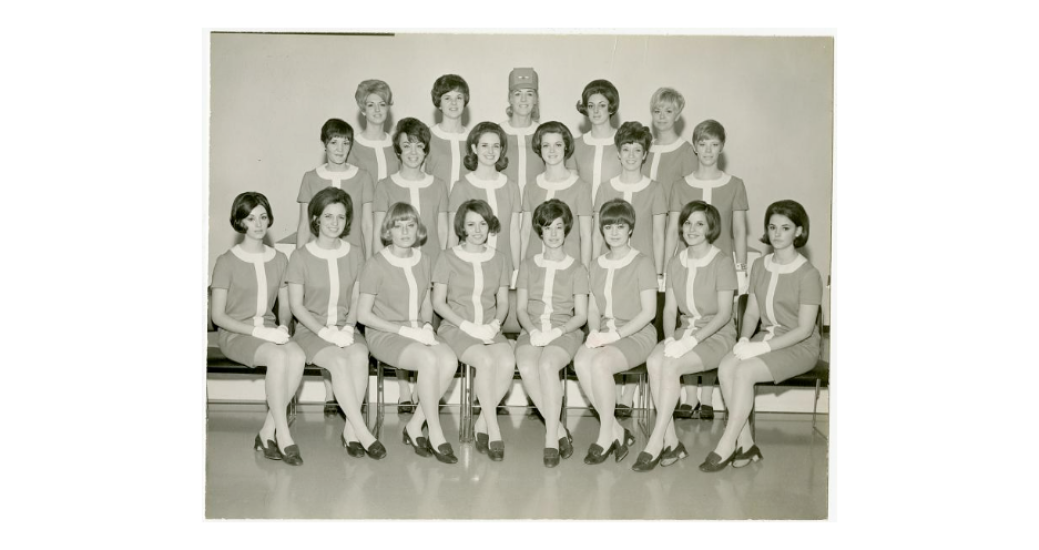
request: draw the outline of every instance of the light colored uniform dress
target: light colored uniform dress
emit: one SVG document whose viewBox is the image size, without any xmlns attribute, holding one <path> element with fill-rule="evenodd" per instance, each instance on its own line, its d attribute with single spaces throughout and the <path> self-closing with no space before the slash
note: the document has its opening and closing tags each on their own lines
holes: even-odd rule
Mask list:
<svg viewBox="0 0 1039 550">
<path fill-rule="evenodd" d="M 592 264 L 590 271 L 590 287 L 601 317 L 600 331 L 605 332 L 622 328 L 641 311 L 640 293 L 645 290 L 657 291 L 657 278 L 652 260 L 632 247 L 624 258 L 613 260 L 608 259 L 606 254 L 599 256 Z M 627 362 L 627 369 L 643 364 L 657 342 L 657 333 L 651 321 L 636 333 L 608 345 L 616 348 L 622 352 Z"/>
<path fill-rule="evenodd" d="M 801 254 L 791 264 L 781 265 L 773 263 L 773 254 L 769 254 L 754 261 L 751 271 L 749 289 L 759 307 L 761 327 L 750 341 L 767 341 L 776 336 L 781 336 L 799 324 L 799 310 L 801 305 L 819 306 L 822 300 L 822 284 L 820 272 Z M 767 366 L 776 384 L 809 371 L 814 367 L 819 357 L 820 339 L 817 326 L 813 326 L 813 331 L 810 337 L 792 346 L 758 356 Z"/>
<path fill-rule="evenodd" d="M 528 293 L 527 311 L 530 320 L 541 332 L 547 332 L 555 328 L 561 327 L 574 316 L 575 296 L 589 294 L 589 280 L 588 271 L 581 262 L 568 254 L 562 261 L 545 260 L 543 254 L 538 254 L 521 262 L 516 289 L 526 289 Z M 562 335 L 548 344 L 565 350 L 571 360 L 586 336 L 580 329 Z M 517 341 L 517 349 L 523 346 L 530 346 L 530 335 L 524 329 Z"/>
<path fill-rule="evenodd" d="M 452 190 L 454 185 L 467 171 L 464 166 L 463 160 L 466 154 L 466 145 L 469 129 L 463 127 L 461 133 L 456 134 L 444 132 L 438 125 L 434 125 L 430 128 L 431 132 L 429 151 L 424 164 L 425 172 L 448 184 L 448 193 Z"/>
<path fill-rule="evenodd" d="M 602 185 L 596 198 L 593 208 L 595 212 L 599 212 L 605 202 L 617 198 L 623 199 L 633 206 L 636 215 L 630 245 L 650 258 L 654 259 L 653 242 L 653 215 L 667 214 L 667 202 L 661 185 L 644 175 L 640 182 L 629 184 L 621 183 L 618 175 Z"/>
<path fill-rule="evenodd" d="M 544 202 L 553 198 L 558 199 L 568 205 L 574 218 L 572 227 L 564 242 L 563 250 L 567 254 L 579 259 L 581 255 L 581 239 L 578 216 L 592 216 L 592 200 L 590 184 L 574 174 L 562 182 L 547 182 L 543 174 L 536 176 L 534 182 L 524 190 L 521 211 L 530 214 L 533 220 L 533 212 Z M 544 244 L 532 228 L 525 258 L 530 258 L 542 252 Z"/>
<path fill-rule="evenodd" d="M 363 135 L 355 135 L 353 146 L 348 157 L 347 162 L 358 166 L 368 172 L 373 181 L 377 182 L 399 171 L 400 163 L 395 152 L 390 134 L 388 134 L 382 141 L 372 141 L 365 139 Z"/>
<path fill-rule="evenodd" d="M 347 170 L 339 172 L 328 170 L 326 164 L 305 173 L 303 177 L 297 199 L 298 204 L 309 203 L 316 194 L 323 189 L 330 186 L 344 190 L 348 193 L 352 201 L 353 211 L 350 232 L 344 239 L 358 248 L 364 256 L 366 249 L 361 228 L 362 208 L 363 204 L 372 202 L 374 195 L 374 183 L 368 172 L 363 169 L 353 165 L 349 165 Z"/>
<path fill-rule="evenodd" d="M 427 230 L 427 241 L 421 248 L 424 254 L 429 256 L 430 262 L 434 264 L 442 249 L 437 229 L 438 214 L 448 212 L 447 186 L 444 182 L 428 174 L 422 181 L 407 181 L 397 172 L 389 177 L 378 182 L 375 189 L 375 196 L 372 207 L 373 213 L 378 212 L 386 213 L 391 205 L 398 202 L 408 203 L 418 211 L 420 220 Z"/>
<path fill-rule="evenodd" d="M 468 200 L 480 199 L 486 201 L 499 221 L 501 229 L 498 234 L 492 234 L 488 236 L 487 245 L 501 252 L 509 263 L 510 270 L 519 268 L 512 265 L 511 246 L 510 236 L 512 231 L 520 229 L 511 226 L 513 213 L 519 213 L 521 204 L 518 185 L 499 172 L 497 180 L 491 181 L 483 181 L 476 178 L 474 174 L 469 173 L 460 180 L 450 192 L 449 205 L 449 211 L 456 214 L 460 205 Z"/>
<path fill-rule="evenodd" d="M 288 283 L 303 285 L 303 305 L 312 316 L 324 326 L 340 328 L 346 325 L 354 286 L 365 262 L 361 251 L 344 241 L 338 249 L 326 250 L 318 247 L 316 241 L 311 241 L 302 248 L 294 251 L 290 259 L 286 279 Z M 314 358 L 321 350 L 335 345 L 319 337 L 302 323 L 297 322 L 293 338 L 305 352 L 307 363 L 313 364 Z M 355 330 L 353 345 L 367 346 L 363 335 Z"/>
<path fill-rule="evenodd" d="M 369 258 L 362 271 L 360 281 L 360 293 L 375 295 L 372 312 L 381 319 L 391 323 L 420 328 L 425 324 L 420 318 L 420 307 L 430 289 L 431 265 L 427 256 L 418 249 L 413 249 L 413 255 L 408 258 L 399 258 L 393 255 L 389 246 Z M 398 365 L 401 352 L 409 345 L 417 341 L 394 333 L 389 333 L 365 326 L 369 350 L 376 359 L 394 366 Z"/>
<path fill-rule="evenodd" d="M 273 306 L 280 288 L 286 284 L 285 276 L 289 261 L 285 255 L 266 245 L 263 253 L 249 253 L 243 250 L 239 244 L 218 257 L 214 269 L 211 287 L 227 289 L 225 312 L 232 319 L 250 324 L 255 327 L 264 326 L 271 328 L 277 327 Z M 258 348 L 268 342 L 248 334 L 240 334 L 218 328 L 218 345 L 222 353 L 231 360 L 252 367 L 256 366 L 255 354 Z"/>
<path fill-rule="evenodd" d="M 498 290 L 503 286 L 508 287 L 511 279 L 510 261 L 500 252 L 488 246 L 482 253 L 471 253 L 462 249 L 462 244 L 445 251 L 438 259 L 432 275 L 434 284 L 445 284 L 447 288 L 446 304 L 452 311 L 466 320 L 478 325 L 489 324 L 495 319 L 497 303 L 496 299 Z M 444 318 L 437 332 L 460 358 L 468 348 L 477 345 L 486 345 L 484 341 L 472 337 Z M 508 342 L 500 331 L 493 339 L 494 344 Z"/>
<path fill-rule="evenodd" d="M 622 170 L 613 134 L 607 138 L 595 139 L 589 133 L 574 139 L 574 153 L 565 165 L 569 168 L 576 169 L 580 177 L 591 184 L 593 197 L 595 196 L 601 183 L 607 181 L 620 174 Z"/>
<path fill-rule="evenodd" d="M 515 128 L 507 121 L 500 124 L 506 135 L 507 147 L 506 156 L 509 160 L 507 167 L 502 172 L 511 180 L 517 182 L 521 195 L 526 187 L 536 176 L 544 171 L 544 165 L 538 153 L 532 150 L 532 138 L 538 126 L 536 122 L 525 128 Z"/>
<path fill-rule="evenodd" d="M 669 212 L 680 212 L 686 204 L 694 200 L 701 200 L 716 207 L 719 212 L 721 220 L 721 233 L 713 244 L 731 257 L 734 251 L 732 225 L 733 211 L 749 211 L 749 206 L 744 183 L 740 178 L 723 173 L 721 177 L 715 180 L 699 180 L 691 174 L 680 180 L 673 185 L 669 208 Z"/>
<path fill-rule="evenodd" d="M 665 198 L 669 198 L 675 182 L 694 172 L 699 164 L 693 145 L 683 138 L 679 138 L 670 145 L 651 145 L 648 157 L 642 168 L 642 173 L 663 186 Z"/>
<path fill-rule="evenodd" d="M 673 336 L 676 341 L 694 334 L 713 320 L 720 310 L 716 294 L 720 291 L 735 291 L 738 287 L 733 259 L 713 245 L 707 255 L 699 259 L 688 258 L 688 249 L 684 249 L 669 262 L 666 287 L 673 290 L 680 314 L 680 324 Z M 707 339 L 697 344 L 692 350 L 700 359 L 706 371 L 718 368 L 721 360 L 734 347 L 737 337 L 734 323 L 732 319 Z"/>
</svg>

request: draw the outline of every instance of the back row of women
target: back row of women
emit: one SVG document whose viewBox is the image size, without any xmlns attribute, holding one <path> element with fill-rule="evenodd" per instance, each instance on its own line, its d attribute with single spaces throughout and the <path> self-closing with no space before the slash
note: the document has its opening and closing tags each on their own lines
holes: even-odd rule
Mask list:
<svg viewBox="0 0 1039 550">
<path fill-rule="evenodd" d="M 822 293 L 820 275 L 796 250 L 808 241 L 808 216 L 796 201 L 775 202 L 765 213 L 763 241 L 775 251 L 754 263 L 748 283 L 753 295 L 739 342 L 732 319 L 733 294 L 741 285 L 738 262 L 746 239 L 734 233 L 735 206 L 747 203 L 742 183 L 716 169 L 725 131 L 711 120 L 693 131 L 699 163 L 695 176 L 713 170 L 721 176 L 681 187 L 689 175 L 664 184 L 642 172 L 652 135 L 639 123 L 624 123 L 611 141 L 620 171 L 596 189 L 583 177 L 578 143 L 563 124 L 548 121 L 530 132 L 532 152 L 545 164 L 524 189 L 506 173 L 511 144 L 501 125 L 480 122 L 467 134 L 464 152 L 452 146 L 448 155 L 436 156 L 438 129 L 405 117 L 385 146 L 370 147 L 379 184 L 374 187 L 366 169 L 349 163 L 354 137 L 349 125 L 333 118 L 321 129 L 329 163 L 303 176 L 298 249 L 289 259 L 262 243 L 274 217 L 266 197 L 251 191 L 236 197 L 230 223 L 245 239 L 218 258 L 213 277 L 213 318 L 224 354 L 246 365 L 267 365 L 268 416 L 254 443 L 268 458 L 303 463 L 285 418 L 285 407 L 299 384 L 305 362 L 328 369 L 334 393 L 347 418 L 341 442 L 351 456 L 383 458 L 387 450 L 368 430 L 359 411 L 368 380 L 368 356 L 417 374 L 418 409 L 403 430 L 403 440 L 419 454 L 453 464 L 457 460 L 440 427 L 438 407 L 461 361 L 476 367 L 476 394 L 483 407 L 476 424 L 477 450 L 499 461 L 505 450 L 494 409 L 510 386 L 514 367 L 519 367 L 525 389 L 545 420 L 544 464 L 551 468 L 574 453 L 572 436 L 559 422 L 562 394 L 558 372 L 573 360 L 581 388 L 600 415 L 600 432 L 584 458 L 588 465 L 625 457 L 636 439 L 614 419 L 616 396 L 613 375 L 646 362 L 658 418 L 651 437 L 632 468 L 641 472 L 688 456 L 674 429 L 672 413 L 678 402 L 681 375 L 718 369 L 729 418 L 723 437 L 699 468 L 708 472 L 762 458 L 747 424 L 756 382 L 781 381 L 810 369 L 818 355 L 819 337 L 814 324 Z M 434 102 L 459 124 L 469 92 L 460 78 L 446 74 L 433 87 Z M 584 96 L 579 107 L 595 125 L 617 111 L 607 81 L 594 81 Z M 510 115 L 536 105 L 536 73 L 518 68 L 510 77 Z M 366 80 L 357 92 L 369 126 L 383 122 L 390 99 L 378 93 L 384 83 Z M 517 289 L 516 315 L 522 330 L 514 347 L 501 335 L 511 285 Z M 450 155 L 453 172 L 460 157 L 471 173 L 452 180 L 435 176 Z M 665 291 L 662 342 L 653 326 L 660 287 Z M 591 156 L 593 179 L 602 182 L 605 151 L 598 147 Z M 297 319 L 295 334 L 276 324 L 271 305 L 278 299 L 280 320 Z M 650 170 L 659 172 L 664 155 L 657 154 Z M 676 256 L 670 252 L 679 240 L 686 244 Z M 433 330 L 434 310 L 443 322 Z M 577 156 L 576 174 L 566 167 Z M 674 214 L 665 233 L 664 216 Z"/>
</svg>

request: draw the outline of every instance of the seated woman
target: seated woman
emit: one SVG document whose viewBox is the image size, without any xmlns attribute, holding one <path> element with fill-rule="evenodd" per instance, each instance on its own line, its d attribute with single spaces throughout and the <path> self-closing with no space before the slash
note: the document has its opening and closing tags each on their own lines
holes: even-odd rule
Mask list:
<svg viewBox="0 0 1039 550">
<path fill-rule="evenodd" d="M 413 446 L 416 454 L 427 458 L 431 452 L 439 461 L 452 464 L 458 462 L 451 446 L 445 439 L 439 419 L 439 400 L 446 392 L 457 369 L 457 356 L 435 336 L 431 323 L 432 309 L 429 294 L 431 271 L 429 260 L 418 248 L 426 241 L 426 230 L 414 208 L 404 202 L 391 205 L 380 229 L 380 237 L 385 247 L 367 262 L 361 274 L 358 305 L 358 321 L 365 325 L 369 349 L 374 357 L 380 361 L 417 373 L 419 407 L 403 431 L 403 443 Z M 418 435 L 427 423 L 429 438 Z"/>
<path fill-rule="evenodd" d="M 614 417 L 616 398 L 613 375 L 644 363 L 658 340 L 652 323 L 656 309 L 657 280 L 652 259 L 631 246 L 630 240 L 636 221 L 633 206 L 621 198 L 605 202 L 600 213 L 600 228 L 609 251 L 593 261 L 590 273 L 591 298 L 588 309 L 588 327 L 590 332 L 584 346 L 579 349 L 574 361 L 580 385 L 598 413 L 601 425 L 598 439 L 590 446 L 585 464 L 599 464 L 615 451 L 618 462 L 626 456 L 635 439 L 629 430 L 622 428 Z"/>
<path fill-rule="evenodd" d="M 243 241 L 217 258 L 212 279 L 212 320 L 219 329 L 218 341 L 221 352 L 230 359 L 250 367 L 266 366 L 265 387 L 268 409 L 265 422 L 254 442 L 254 450 L 262 450 L 267 459 L 282 460 L 291 465 L 300 465 L 304 462 L 289 430 L 286 409 L 302 378 L 305 362 L 305 352 L 291 339 L 286 325 L 276 326 L 272 308 L 276 298 L 279 302 L 279 318 L 284 324 L 290 319 L 289 300 L 285 279 L 288 261 L 285 255 L 264 244 L 263 240 L 273 221 L 273 214 L 266 196 L 255 192 L 246 192 L 237 196 L 232 205 L 230 221 L 235 231 L 244 235 Z"/>
<path fill-rule="evenodd" d="M 667 273 L 663 314 L 663 329 L 666 339 L 655 347 L 647 362 L 651 388 L 657 411 L 656 424 L 644 450 L 640 453 L 632 469 L 636 471 L 651 471 L 658 462 L 667 467 L 687 455 L 684 445 L 677 439 L 672 415 L 679 397 L 681 376 L 717 368 L 722 358 L 735 344 L 736 334 L 732 316 L 733 293 L 738 287 L 732 258 L 712 245 L 721 230 L 720 216 L 716 208 L 702 201 L 692 201 L 684 207 L 679 216 L 680 236 L 688 247 L 670 261 Z M 677 310 L 681 310 L 681 327 L 676 333 L 675 322 Z"/>
<path fill-rule="evenodd" d="M 546 467 L 557 467 L 561 458 L 568 458 L 573 454 L 572 438 L 567 428 L 563 425 L 564 435 L 559 434 L 562 394 L 558 373 L 573 359 L 583 340 L 582 328 L 587 319 L 588 287 L 588 271 L 581 262 L 564 251 L 564 244 L 573 227 L 574 217 L 569 207 L 560 199 L 551 199 L 536 207 L 531 221 L 535 235 L 542 241 L 543 251 L 521 262 L 517 285 L 517 311 L 519 323 L 524 330 L 516 344 L 516 360 L 525 389 L 544 419 L 546 428 L 543 462 Z"/>
<path fill-rule="evenodd" d="M 710 472 L 721 470 L 732 461 L 734 467 L 741 467 L 764 457 L 753 440 L 748 420 L 753 404 L 755 383 L 770 382 L 778 383 L 811 370 L 819 358 L 820 336 L 816 328 L 816 318 L 822 298 L 822 283 L 820 273 L 796 250 L 807 243 L 809 235 L 809 218 L 803 207 L 793 200 L 782 200 L 769 205 L 765 215 L 765 234 L 760 241 L 772 246 L 774 252 L 755 261 L 751 271 L 749 287 L 751 296 L 745 314 L 740 338 L 731 352 L 722 359 L 718 375 L 728 414 L 728 420 L 720 441 L 700 466 L 701 471 Z M 760 318 L 762 329 L 756 330 Z"/>
<path fill-rule="evenodd" d="M 316 194 L 309 203 L 310 231 L 316 238 L 294 253 L 290 259 L 287 277 L 291 309 L 298 322 L 293 340 L 305 351 L 307 362 L 322 367 L 330 373 L 335 396 L 346 416 L 345 428 L 340 440 L 350 456 L 380 459 L 386 456 L 386 449 L 369 431 L 359 408 L 366 395 L 368 376 L 368 349 L 362 334 L 355 333 L 358 293 L 357 279 L 364 264 L 363 251 L 342 239 L 351 231 L 353 206 L 350 196 L 340 188 L 327 187 Z"/>
<path fill-rule="evenodd" d="M 454 230 L 460 244 L 441 254 L 433 270 L 433 308 L 443 319 L 438 331 L 461 361 L 476 368 L 475 393 L 482 406 L 482 411 L 475 425 L 477 451 L 488 455 L 492 460 L 499 461 L 504 459 L 504 447 L 494 408 L 511 386 L 515 364 L 512 346 L 499 331 L 508 311 L 508 292 L 511 270 L 509 261 L 503 253 L 487 246 L 488 235 L 500 232 L 500 223 L 484 200 L 469 200 L 462 204 L 454 217 Z"/>
</svg>

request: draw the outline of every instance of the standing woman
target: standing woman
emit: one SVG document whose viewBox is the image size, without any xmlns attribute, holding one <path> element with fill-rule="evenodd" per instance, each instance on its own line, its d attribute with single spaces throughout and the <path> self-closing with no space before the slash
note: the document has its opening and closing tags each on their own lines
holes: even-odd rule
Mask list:
<svg viewBox="0 0 1039 550">
<path fill-rule="evenodd" d="M 289 430 L 286 409 L 302 378 L 305 361 L 304 351 L 290 339 L 287 325 L 276 326 L 272 308 L 275 300 L 279 301 L 279 319 L 286 324 L 291 317 L 288 290 L 284 283 L 288 262 L 285 255 L 264 244 L 263 240 L 273 221 L 273 214 L 266 196 L 255 192 L 246 192 L 237 196 L 232 205 L 230 222 L 235 231 L 244 235 L 243 241 L 217 258 L 212 277 L 212 320 L 219 329 L 218 342 L 221 352 L 230 359 L 250 367 L 266 366 L 265 387 L 268 409 L 265 422 L 254 442 L 254 450 L 262 450 L 266 458 L 284 461 L 291 465 L 300 465 L 304 462 Z"/>
<path fill-rule="evenodd" d="M 669 198 L 674 182 L 692 173 L 697 168 L 697 158 L 693 146 L 679 135 L 674 127 L 680 117 L 685 105 L 684 97 L 676 90 L 666 87 L 661 87 L 652 95 L 650 104 L 652 117 L 652 125 L 656 135 L 649 150 L 649 157 L 643 167 L 643 173 L 663 186 L 665 198 Z"/>
<path fill-rule="evenodd" d="M 716 368 L 735 343 L 736 334 L 732 316 L 733 293 L 737 288 L 736 273 L 732 258 L 713 245 L 721 230 L 720 215 L 716 208 L 701 201 L 692 201 L 680 213 L 681 236 L 687 247 L 669 262 L 663 314 L 663 329 L 666 339 L 655 347 L 647 361 L 650 383 L 657 411 L 656 424 L 644 450 L 638 457 L 632 469 L 638 471 L 652 470 L 658 462 L 666 466 L 688 455 L 683 444 L 677 440 L 672 415 L 679 397 L 681 376 Z M 681 310 L 681 328 L 675 331 L 676 313 Z"/>
<path fill-rule="evenodd" d="M 347 418 L 341 440 L 351 456 L 380 459 L 386 456 L 386 449 L 369 431 L 360 412 L 360 404 L 365 398 L 368 379 L 368 349 L 362 334 L 355 333 L 358 293 L 357 279 L 364 264 L 362 252 L 341 238 L 350 232 L 353 208 L 350 196 L 344 190 L 328 187 L 317 193 L 309 203 L 310 227 L 315 239 L 292 255 L 286 277 L 289 284 L 289 299 L 292 311 L 299 322 L 293 339 L 306 353 L 307 362 L 322 367 L 330 373 L 335 396 Z"/>
<path fill-rule="evenodd" d="M 426 239 L 426 230 L 413 207 L 405 203 L 395 203 L 390 207 L 381 227 L 380 237 L 385 247 L 366 264 L 361 274 L 358 307 L 358 321 L 365 325 L 369 349 L 376 359 L 410 371 L 416 371 L 420 406 L 403 430 L 403 443 L 413 446 L 416 454 L 427 458 L 431 452 L 439 461 L 452 464 L 458 462 L 451 446 L 445 439 L 439 418 L 439 400 L 446 392 L 457 369 L 457 356 L 436 337 L 431 326 L 432 312 L 430 297 L 431 266 L 428 257 L 418 249 Z M 428 441 L 421 431 L 428 420 Z"/>
<path fill-rule="evenodd" d="M 543 251 L 541 238 L 531 240 L 529 231 L 533 228 L 537 232 L 539 227 L 531 223 L 532 214 L 539 205 L 548 200 L 558 199 L 572 206 L 577 212 L 578 231 L 568 232 L 564 246 L 565 252 L 582 263 L 587 269 L 592 257 L 592 197 L 590 184 L 565 168 L 565 162 L 574 153 L 574 141 L 568 128 L 560 122 L 552 121 L 540 125 L 534 134 L 532 146 L 534 151 L 544 162 L 544 169 L 524 191 L 522 205 L 521 238 L 522 246 L 521 255 L 525 260 Z"/>
<path fill-rule="evenodd" d="M 601 426 L 597 440 L 591 446 L 585 459 L 586 464 L 601 464 L 613 451 L 618 462 L 626 456 L 635 439 L 629 430 L 622 428 L 614 417 L 616 399 L 614 375 L 644 363 L 656 343 L 656 332 L 652 324 L 656 309 L 657 280 L 651 259 L 629 245 L 636 222 L 634 207 L 623 199 L 614 199 L 604 204 L 600 213 L 600 228 L 609 251 L 595 259 L 590 270 L 590 284 L 592 295 L 588 309 L 588 327 L 590 332 L 584 346 L 579 349 L 574 361 L 580 385 L 599 414 Z"/>
<path fill-rule="evenodd" d="M 546 467 L 556 467 L 561 458 L 568 458 L 573 454 L 572 437 L 565 425 L 563 436 L 559 434 L 562 394 L 558 373 L 573 359 L 583 340 L 582 328 L 587 321 L 588 272 L 586 267 L 566 252 L 564 244 L 573 227 L 573 215 L 566 203 L 558 199 L 550 199 L 535 208 L 532 224 L 535 234 L 544 244 L 544 251 L 521 262 L 517 285 L 517 317 L 524 331 L 517 341 L 516 358 L 524 387 L 544 419 L 546 428 L 543 462 Z"/>
<path fill-rule="evenodd" d="M 755 383 L 771 382 L 778 383 L 813 369 L 819 356 L 820 336 L 816 328 L 816 318 L 822 298 L 822 281 L 818 270 L 796 250 L 807 243 L 809 235 L 809 218 L 803 207 L 793 200 L 783 200 L 771 204 L 766 211 L 764 223 L 765 233 L 761 241 L 772 246 L 774 252 L 756 260 L 750 274 L 750 298 L 744 317 L 741 336 L 732 351 L 722 359 L 718 376 L 728 412 L 728 420 L 720 441 L 700 466 L 701 471 L 710 472 L 721 470 L 730 462 L 737 468 L 764 457 L 754 442 L 748 421 L 753 404 Z M 756 330 L 760 319 L 761 331 Z"/>
<path fill-rule="evenodd" d="M 442 113 L 442 121 L 432 127 L 432 134 L 424 171 L 447 183 L 449 193 L 462 174 L 463 160 L 467 153 L 466 142 L 468 131 L 462 122 L 465 109 L 469 101 L 469 87 L 462 77 L 452 74 L 445 74 L 436 80 L 431 91 L 433 105 Z"/>
<path fill-rule="evenodd" d="M 444 320 L 437 331 L 463 363 L 476 368 L 475 390 L 482 409 L 475 426 L 477 451 L 487 454 L 492 460 L 499 461 L 504 458 L 504 447 L 494 406 L 505 396 L 512 382 L 515 363 L 513 348 L 499 331 L 508 311 L 508 290 L 511 272 L 509 261 L 504 254 L 486 245 L 489 235 L 500 232 L 500 223 L 484 200 L 469 200 L 461 205 L 454 219 L 454 231 L 461 243 L 440 255 L 433 272 L 433 308 Z"/>
<path fill-rule="evenodd" d="M 543 168 L 535 148 L 532 155 L 531 140 L 540 119 L 538 87 L 538 74 L 531 68 L 514 68 L 509 75 L 509 89 L 507 113 L 509 119 L 500 125 L 507 136 L 507 156 L 509 162 L 504 171 L 505 175 L 517 183 L 521 194 L 528 184 Z"/>
<path fill-rule="evenodd" d="M 621 172 L 620 162 L 613 153 L 615 131 L 611 124 L 611 118 L 619 109 L 619 94 L 615 86 L 607 80 L 593 80 L 583 90 L 581 100 L 577 105 L 577 110 L 583 115 L 587 116 L 592 129 L 576 140 L 575 153 L 568 164 L 568 168 L 575 169 L 580 177 L 591 184 L 594 198 L 601 183 L 609 180 Z"/>
<path fill-rule="evenodd" d="M 365 120 L 365 127 L 362 133 L 355 137 L 355 145 L 350 149 L 349 161 L 367 171 L 374 182 L 380 181 L 399 170 L 399 159 L 394 153 L 395 145 L 384 128 L 389 114 L 389 108 L 392 104 L 392 93 L 389 86 L 381 80 L 364 80 L 359 84 L 355 94 L 355 99 Z M 380 240 L 372 238 L 373 244 Z"/>
</svg>

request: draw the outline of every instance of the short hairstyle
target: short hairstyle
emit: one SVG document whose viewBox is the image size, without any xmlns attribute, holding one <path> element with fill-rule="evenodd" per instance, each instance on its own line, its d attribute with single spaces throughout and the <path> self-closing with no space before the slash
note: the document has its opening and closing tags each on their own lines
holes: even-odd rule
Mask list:
<svg viewBox="0 0 1039 550">
<path fill-rule="evenodd" d="M 651 110 L 662 104 L 670 104 L 675 106 L 678 111 L 684 110 L 685 100 L 681 93 L 672 88 L 666 87 L 661 87 L 655 91 L 651 98 L 650 105 Z"/>
<path fill-rule="evenodd" d="M 770 245 L 768 226 L 770 218 L 775 214 L 783 215 L 788 218 L 794 223 L 796 227 L 801 227 L 802 231 L 801 235 L 796 237 L 793 244 L 794 248 L 801 248 L 807 243 L 809 236 L 809 217 L 802 205 L 795 201 L 791 200 L 783 200 L 772 203 L 766 210 L 764 221 L 764 228 L 765 234 L 760 240 L 762 243 Z"/>
<path fill-rule="evenodd" d="M 549 121 L 538 126 L 533 136 L 531 143 L 532 148 L 536 155 L 544 160 L 541 152 L 542 140 L 545 134 L 552 133 L 556 133 L 561 134 L 564 144 L 565 151 L 564 160 L 568 160 L 573 155 L 575 148 L 573 136 L 565 124 L 557 121 Z"/>
<path fill-rule="evenodd" d="M 577 103 L 577 110 L 583 115 L 587 116 L 587 112 L 586 105 L 592 95 L 599 94 L 603 95 L 607 100 L 609 104 L 609 113 L 611 116 L 618 111 L 620 98 L 616 87 L 610 81 L 603 79 L 594 80 L 587 84 L 582 93 L 581 101 Z"/>
<path fill-rule="evenodd" d="M 501 226 L 499 220 L 494 214 L 490 206 L 486 201 L 479 199 L 472 199 L 466 201 L 459 206 L 454 221 L 454 231 L 460 242 L 464 242 L 467 236 L 465 229 L 465 217 L 468 212 L 474 212 L 481 216 L 488 224 L 488 230 L 490 234 L 498 234 L 501 230 Z"/>
<path fill-rule="evenodd" d="M 695 200 L 686 204 L 680 213 L 678 220 L 678 225 L 679 239 L 684 242 L 683 232 L 682 228 L 693 212 L 703 212 L 708 226 L 706 237 L 708 243 L 714 243 L 721 233 L 721 220 L 719 211 L 712 205 L 700 200 Z"/>
<path fill-rule="evenodd" d="M 261 206 L 266 210 L 268 217 L 268 228 L 273 224 L 274 218 L 270 205 L 267 199 L 263 194 L 256 192 L 245 192 L 240 194 L 234 199 L 231 210 L 230 221 L 233 228 L 236 232 L 244 234 L 247 228 L 242 223 L 257 206 Z"/>
<path fill-rule="evenodd" d="M 725 129 L 721 124 L 714 120 L 709 119 L 698 124 L 694 129 L 692 136 L 692 142 L 694 144 L 704 137 L 712 137 L 717 139 L 724 144 L 726 140 Z"/>
<path fill-rule="evenodd" d="M 573 215 L 571 210 L 567 204 L 559 199 L 554 198 L 546 201 L 537 206 L 533 214 L 531 222 L 533 230 L 538 237 L 543 239 L 543 230 L 549 226 L 557 219 L 562 218 L 564 225 L 564 236 L 568 236 L 572 230 L 573 222 Z"/>
<path fill-rule="evenodd" d="M 652 133 L 650 129 L 638 122 L 630 121 L 622 124 L 615 133 L 614 142 L 619 152 L 623 144 L 639 144 L 643 147 L 643 152 L 647 154 L 647 159 L 652 140 Z M 646 162 L 644 157 L 643 162 Z"/>
<path fill-rule="evenodd" d="M 388 105 L 392 105 L 392 92 L 389 86 L 383 81 L 375 79 L 370 79 L 359 82 L 355 95 L 355 99 L 360 109 L 363 110 L 368 96 L 374 94 L 383 99 Z"/>
<path fill-rule="evenodd" d="M 533 106 L 531 112 L 531 117 L 534 122 L 540 120 L 540 112 L 539 105 L 540 101 L 539 97 L 539 93 L 537 89 L 532 89 L 536 98 L 537 102 Z M 507 116 L 511 118 L 513 114 L 513 110 L 510 103 L 506 108 L 506 112 Z M 512 98 L 511 97 L 512 93 L 510 90 L 508 97 Z M 530 89 L 532 88 L 523 88 L 526 89 Z"/>
<path fill-rule="evenodd" d="M 321 128 L 321 142 L 327 145 L 330 140 L 336 137 L 344 137 L 352 144 L 354 140 L 354 131 L 350 124 L 340 119 L 333 118 L 326 121 Z"/>
<path fill-rule="evenodd" d="M 476 170 L 478 163 L 477 154 L 472 151 L 472 148 L 477 145 L 481 136 L 486 133 L 494 133 L 499 137 L 501 148 L 500 156 L 495 165 L 495 169 L 500 172 L 508 166 L 509 160 L 506 155 L 508 147 L 507 144 L 507 137 L 501 126 L 496 123 L 490 122 L 481 122 L 474 127 L 470 132 L 467 139 L 466 148 L 466 154 L 463 160 L 463 163 L 466 169 L 471 171 Z"/>
<path fill-rule="evenodd" d="M 308 207 L 308 213 L 310 220 L 310 231 L 315 236 L 319 236 L 319 220 L 325 209 L 327 207 L 333 204 L 342 204 L 345 208 L 346 214 L 345 225 L 339 236 L 341 238 L 349 235 L 352 224 L 353 212 L 353 204 L 350 195 L 345 191 L 339 188 L 330 186 L 323 189 L 314 195 L 310 201 Z"/>
<path fill-rule="evenodd" d="M 414 207 L 407 203 L 403 202 L 396 202 L 390 206 L 383 221 L 380 231 L 380 240 L 384 246 L 388 246 L 392 244 L 392 239 L 391 230 L 399 221 L 414 221 L 417 226 L 417 237 L 412 246 L 414 248 L 420 247 L 426 243 L 427 239 L 427 230 Z"/>
<path fill-rule="evenodd" d="M 636 214 L 632 205 L 626 201 L 620 198 L 616 198 L 610 200 L 603 204 L 600 211 L 599 227 L 601 235 L 603 232 L 603 227 L 607 225 L 622 224 L 627 224 L 633 233 L 636 221 Z"/>
<path fill-rule="evenodd" d="M 425 152 L 428 156 L 430 145 L 430 131 L 427 125 L 415 118 L 409 117 L 399 120 L 392 137 L 394 151 L 399 159 L 402 153 L 398 138 L 402 135 L 407 135 L 410 140 L 417 140 L 423 144 Z"/>
<path fill-rule="evenodd" d="M 462 93 L 464 97 L 464 105 L 468 105 L 470 98 L 469 88 L 467 83 L 461 76 L 453 74 L 445 74 L 436 79 L 431 91 L 431 96 L 434 107 L 438 109 L 440 108 L 441 97 L 445 94 L 452 91 L 458 91 Z"/>
</svg>

